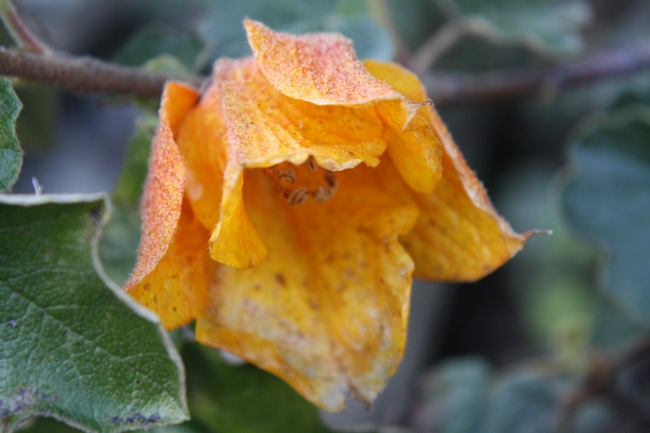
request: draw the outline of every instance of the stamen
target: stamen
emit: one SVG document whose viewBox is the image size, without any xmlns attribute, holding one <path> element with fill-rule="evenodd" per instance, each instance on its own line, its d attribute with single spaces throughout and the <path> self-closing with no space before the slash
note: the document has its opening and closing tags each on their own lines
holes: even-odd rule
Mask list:
<svg viewBox="0 0 650 433">
<path fill-rule="evenodd" d="M 314 192 L 313 193 L 313 197 L 316 201 L 323 202 L 329 200 L 334 194 L 334 190 L 328 187 L 321 186 Z"/>
<path fill-rule="evenodd" d="M 292 205 L 298 205 L 302 204 L 311 196 L 316 201 L 321 202 L 326 201 L 333 197 L 338 187 L 338 181 L 334 173 L 318 166 L 313 156 L 310 156 L 303 165 L 297 167 L 287 162 L 282 163 L 265 169 L 265 173 L 271 177 L 274 187 L 287 202 Z M 321 170 L 325 171 L 323 177 L 325 184 L 311 173 L 317 173 Z"/>
<path fill-rule="evenodd" d="M 284 181 L 291 183 L 295 181 L 296 177 L 295 170 L 292 168 L 280 165 L 275 165 L 264 170 L 277 182 L 281 183 Z"/>
<path fill-rule="evenodd" d="M 334 173 L 330 171 L 326 171 L 324 178 L 329 187 L 335 190 L 338 188 L 338 181 Z"/>
<path fill-rule="evenodd" d="M 309 157 L 306 162 L 308 169 L 313 172 L 317 172 L 318 170 L 318 166 L 313 156 L 309 156 Z"/>
<path fill-rule="evenodd" d="M 309 193 L 306 187 L 301 187 L 296 189 L 292 189 L 285 191 L 283 195 L 287 200 L 289 204 L 294 205 L 299 205 L 304 203 L 308 197 Z"/>
</svg>

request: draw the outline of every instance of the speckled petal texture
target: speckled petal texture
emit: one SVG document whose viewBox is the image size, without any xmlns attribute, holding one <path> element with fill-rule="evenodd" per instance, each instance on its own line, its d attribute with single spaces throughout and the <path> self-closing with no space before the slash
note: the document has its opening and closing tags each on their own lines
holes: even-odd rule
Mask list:
<svg viewBox="0 0 650 433">
<path fill-rule="evenodd" d="M 229 351 L 281 377 L 314 404 L 331 411 L 342 410 L 348 394 L 370 404 L 397 369 L 405 349 L 412 277 L 460 281 L 476 280 L 497 268 L 520 250 L 531 233 L 519 235 L 495 212 L 482 186 L 467 165 L 415 76 L 397 65 L 370 61 L 359 63 L 349 40 L 338 34 L 289 35 L 275 32 L 258 22 L 244 21 L 254 57 L 236 60 L 221 58 L 215 63 L 211 83 L 201 95 L 184 86 L 169 82 L 162 102 L 160 127 L 154 143 L 143 206 L 143 236 L 136 268 L 125 288 L 137 301 L 155 311 L 169 330 L 196 319 L 196 337 L 199 342 Z"/>
</svg>

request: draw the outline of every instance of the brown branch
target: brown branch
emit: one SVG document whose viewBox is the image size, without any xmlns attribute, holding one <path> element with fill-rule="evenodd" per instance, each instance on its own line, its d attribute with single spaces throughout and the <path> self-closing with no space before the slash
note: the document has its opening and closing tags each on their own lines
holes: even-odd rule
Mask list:
<svg viewBox="0 0 650 433">
<path fill-rule="evenodd" d="M 0 13 L 0 15 L 6 28 L 16 43 L 26 50 L 43 54 L 44 53 L 51 54 L 52 50 L 35 35 L 24 22 L 14 2 L 9 0 L 5 0 L 6 11 Z"/>
<path fill-rule="evenodd" d="M 149 72 L 139 68 L 120 66 L 89 57 L 72 57 L 61 54 L 45 55 L 29 52 L 16 48 L 6 48 L 0 47 L 0 75 L 13 76 L 58 85 L 71 92 L 81 94 L 95 93 L 118 94 L 126 94 L 138 96 L 160 96 L 166 81 L 175 80 L 187 83 L 196 87 L 201 86 L 202 78 L 194 76 L 175 76 Z"/>
<path fill-rule="evenodd" d="M 612 49 L 580 59 L 552 66 L 500 71 L 481 74 L 465 75 L 430 72 L 419 75 L 436 106 L 445 106 L 511 100 L 533 95 L 538 95 L 547 90 L 557 91 L 590 83 L 598 80 L 631 73 L 650 67 L 650 44 Z"/>
<path fill-rule="evenodd" d="M 418 74 L 432 67 L 435 63 L 439 59 L 459 42 L 461 38 L 470 32 L 471 26 L 470 21 L 462 20 L 450 20 L 430 37 L 421 44 L 411 57 L 409 64 L 409 68 Z"/>
<path fill-rule="evenodd" d="M 500 71 L 483 74 L 464 75 L 432 72 L 419 74 L 436 106 L 445 106 L 510 100 L 538 94 L 545 90 L 557 91 L 620 75 L 633 73 L 650 66 L 650 44 L 609 50 L 589 57 L 552 66 Z M 176 76 L 150 72 L 140 68 L 124 67 L 87 57 L 73 57 L 57 53 L 48 55 L 29 52 L 18 48 L 0 48 L 0 75 L 14 76 L 58 85 L 74 93 L 93 93 L 126 94 L 140 96 L 159 96 L 166 81 L 173 80 L 185 82 L 200 88 L 203 78 L 195 76 Z"/>
<path fill-rule="evenodd" d="M 606 357 L 602 354 L 592 357 L 592 364 L 589 372 L 576 389 L 568 394 L 558 408 L 554 428 L 560 431 L 568 426 L 570 419 L 574 414 L 579 405 L 593 398 L 601 397 L 609 399 L 616 409 L 635 419 L 640 422 L 646 423 L 650 422 L 650 412 L 647 407 L 629 396 L 623 395 L 617 388 L 617 380 L 624 370 L 634 364 L 644 360 L 650 356 L 650 337 L 646 337 L 614 356 Z"/>
</svg>

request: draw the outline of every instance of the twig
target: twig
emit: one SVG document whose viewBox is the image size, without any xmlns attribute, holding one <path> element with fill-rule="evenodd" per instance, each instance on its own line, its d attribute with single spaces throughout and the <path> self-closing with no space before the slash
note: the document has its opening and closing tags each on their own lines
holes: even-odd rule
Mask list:
<svg viewBox="0 0 650 433">
<path fill-rule="evenodd" d="M 436 106 L 445 106 L 509 100 L 537 94 L 550 88 L 557 91 L 590 83 L 598 80 L 635 72 L 650 67 L 650 44 L 612 49 L 581 59 L 552 66 L 503 71 L 461 76 L 457 74 L 423 73 L 420 77 Z"/>
<path fill-rule="evenodd" d="M 51 54 L 52 50 L 34 34 L 24 22 L 12 0 L 0 0 L 0 17 L 5 27 L 16 43 L 24 49 L 35 52 Z"/>
<path fill-rule="evenodd" d="M 423 43 L 418 48 L 412 56 L 409 63 L 409 67 L 415 72 L 420 74 L 432 67 L 439 58 L 457 43 L 463 36 L 467 34 L 470 28 L 470 22 L 465 20 L 450 20 Z"/>
<path fill-rule="evenodd" d="M 578 388 L 566 396 L 565 400 L 559 406 L 556 416 L 554 428 L 560 430 L 568 425 L 570 419 L 580 404 L 592 398 L 601 397 L 609 399 L 619 411 L 627 412 L 628 416 L 636 418 L 638 422 L 646 423 L 650 422 L 650 413 L 646 407 L 634 399 L 621 393 L 617 388 L 617 379 L 625 369 L 650 356 L 650 338 L 646 338 L 616 356 L 609 359 L 602 356 L 595 356 L 592 360 L 591 370 Z"/>
<path fill-rule="evenodd" d="M 409 57 L 408 51 L 399 35 L 389 6 L 386 0 L 367 0 L 367 2 L 371 16 L 387 31 L 391 39 L 395 45 L 395 58 L 401 63 L 407 61 Z"/>
<path fill-rule="evenodd" d="M 0 48 L 0 75 L 15 76 L 32 80 L 58 85 L 71 92 L 81 94 L 96 93 L 119 94 L 126 94 L 138 96 L 159 96 L 166 81 L 173 80 L 182 81 L 197 87 L 201 86 L 202 78 L 194 76 L 175 76 L 149 72 L 139 68 L 126 67 L 120 66 L 89 57 L 72 57 L 61 54 L 47 55 L 42 55 L 25 51 L 18 48 Z"/>
<path fill-rule="evenodd" d="M 437 107 L 508 100 L 534 95 L 548 88 L 559 90 L 586 84 L 602 79 L 635 72 L 650 67 L 650 44 L 612 49 L 581 59 L 552 66 L 500 71 L 484 74 L 465 75 L 438 73 L 421 73 L 421 78 Z M 0 48 L 0 75 L 14 76 L 58 85 L 74 93 L 102 93 L 125 94 L 140 96 L 159 96 L 166 81 L 179 80 L 200 88 L 203 78 L 195 76 L 176 76 L 150 72 L 137 68 L 119 66 L 89 57 L 72 57 L 57 53 L 51 55 L 32 53 L 16 48 Z"/>
</svg>

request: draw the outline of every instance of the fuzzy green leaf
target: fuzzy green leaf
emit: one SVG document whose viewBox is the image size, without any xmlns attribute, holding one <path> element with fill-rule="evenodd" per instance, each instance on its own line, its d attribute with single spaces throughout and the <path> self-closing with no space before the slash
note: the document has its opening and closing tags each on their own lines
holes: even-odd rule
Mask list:
<svg viewBox="0 0 650 433">
<path fill-rule="evenodd" d="M 0 373 L 0 410 L 3 431 L 12 431 L 21 420 L 37 415 L 53 417 L 88 432 L 117 432 L 181 422 L 187 418 L 182 365 L 174 348 L 155 317 L 137 305 L 117 288 L 107 285 L 97 258 L 96 237 L 106 218 L 105 196 L 0 196 Z"/>
<path fill-rule="evenodd" d="M 22 150 L 15 131 L 17 117 L 23 106 L 15 93 L 10 82 L 5 78 L 0 78 L 0 192 L 8 190 L 16 181 L 22 165 Z"/>
</svg>

